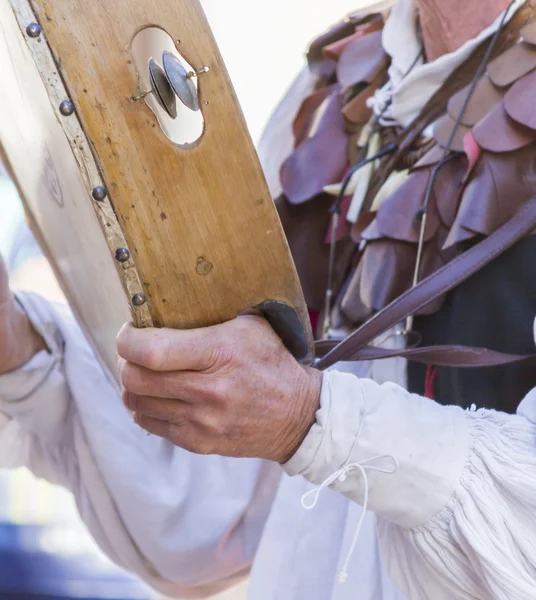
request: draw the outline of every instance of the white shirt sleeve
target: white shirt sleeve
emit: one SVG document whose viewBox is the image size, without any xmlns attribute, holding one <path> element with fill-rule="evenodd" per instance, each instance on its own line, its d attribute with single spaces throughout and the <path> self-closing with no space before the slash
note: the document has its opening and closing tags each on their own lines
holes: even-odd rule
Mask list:
<svg viewBox="0 0 536 600">
<path fill-rule="evenodd" d="M 234 583 L 247 573 L 258 545 L 278 484 L 281 470 L 278 466 L 260 461 L 195 456 L 153 436 L 147 436 L 132 420 L 122 404 L 115 385 L 105 377 L 86 341 L 67 309 L 53 306 L 33 294 L 19 294 L 19 300 L 49 348 L 36 356 L 20 370 L 0 377 L 0 467 L 27 466 L 36 474 L 73 491 L 81 515 L 98 544 L 115 562 L 140 576 L 168 597 L 202 597 L 217 592 Z"/>
<path fill-rule="evenodd" d="M 379 535 L 384 561 L 391 577 L 402 593 L 412 600 L 447 599 L 525 600 L 534 597 L 536 574 L 536 392 L 525 400 L 516 416 L 485 410 L 469 412 L 456 407 L 446 407 L 408 392 L 393 384 L 380 385 L 337 371 L 324 374 L 321 403 L 316 422 L 298 452 L 284 468 L 290 475 L 300 474 L 319 486 L 326 483 L 352 500 L 363 504 L 366 478 L 369 508 L 379 515 Z"/>
</svg>

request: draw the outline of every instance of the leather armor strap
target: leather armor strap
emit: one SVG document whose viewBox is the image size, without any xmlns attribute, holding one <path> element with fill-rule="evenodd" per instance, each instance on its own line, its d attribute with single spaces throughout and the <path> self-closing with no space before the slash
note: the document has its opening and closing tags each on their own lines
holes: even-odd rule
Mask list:
<svg viewBox="0 0 536 600">
<path fill-rule="evenodd" d="M 513 363 L 535 358 L 536 355 L 519 355 L 507 354 L 482 348 L 473 348 L 461 346 L 436 346 L 398 350 L 377 348 L 369 345 L 377 338 L 442 295 L 458 286 L 536 228 L 536 196 L 533 196 L 516 214 L 513 218 L 494 233 L 462 254 L 403 294 L 378 313 L 342 342 L 328 341 L 316 342 L 317 356 L 322 357 L 315 365 L 318 369 L 324 370 L 341 361 L 356 361 L 373 360 L 398 356 L 439 366 L 462 367 L 482 367 Z"/>
</svg>

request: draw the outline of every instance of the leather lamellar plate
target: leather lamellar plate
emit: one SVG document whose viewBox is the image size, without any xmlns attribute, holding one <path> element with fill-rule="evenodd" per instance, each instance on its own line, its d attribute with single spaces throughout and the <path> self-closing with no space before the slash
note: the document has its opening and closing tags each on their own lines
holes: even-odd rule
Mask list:
<svg viewBox="0 0 536 600">
<path fill-rule="evenodd" d="M 282 165 L 280 175 L 285 198 L 292 204 L 300 204 L 323 192 L 325 186 L 341 182 L 349 163 L 349 147 L 356 145 L 355 135 L 359 133 L 372 115 L 371 110 L 366 107 L 366 101 L 387 79 L 388 58 L 382 47 L 381 39 L 382 31 L 377 29 L 384 24 L 380 15 L 371 15 L 336 27 L 311 46 L 308 56 L 310 70 L 319 76 L 314 92 L 304 99 L 294 121 L 293 129 L 295 144 L 294 150 Z M 326 43 L 326 46 L 319 47 L 319 43 Z"/>
<path fill-rule="evenodd" d="M 282 125 L 281 118 L 286 119 L 288 110 L 296 102 L 294 90 L 290 91 L 275 114 L 260 145 L 260 154 L 265 168 L 269 165 L 268 178 L 273 178 L 277 167 L 281 186 L 274 186 L 276 203 L 298 270 L 308 305 L 312 310 L 322 310 L 328 274 L 329 246 L 326 242 L 331 219 L 329 211 L 333 203 L 333 197 L 323 193 L 326 186 L 340 182 L 357 157 L 357 141 L 364 126 L 372 116 L 372 112 L 366 105 L 366 100 L 387 81 L 388 57 L 382 48 L 381 37 L 384 22 L 381 14 L 365 14 L 352 15 L 345 23 L 334 27 L 312 44 L 307 55 L 309 76 L 315 79 L 312 89 L 302 100 L 290 128 L 292 137 L 292 152 L 275 162 L 272 157 L 277 154 L 282 143 L 287 147 L 288 140 L 281 141 L 287 124 Z M 347 235 L 341 235 L 337 247 L 338 260 L 335 278 L 339 285 L 343 283 L 355 244 L 349 235 L 349 227 L 345 227 Z M 271 139 L 270 130 L 278 130 L 279 140 Z"/>
<path fill-rule="evenodd" d="M 536 192 L 536 113 L 533 108 L 536 97 L 536 20 L 521 28 L 518 40 L 490 63 L 478 83 L 455 136 L 449 161 L 441 168 L 433 190 L 427 220 L 421 277 L 429 275 L 478 238 L 489 235 L 511 218 L 518 208 Z M 303 102 L 294 122 L 294 149 L 283 163 L 280 171 L 283 195 L 278 201 L 310 307 L 321 308 L 323 300 L 322 287 L 318 282 L 319 274 L 325 275 L 327 255 L 329 213 L 334 198 L 323 194 L 324 187 L 341 181 L 356 156 L 356 142 L 364 125 L 372 115 L 365 102 L 387 79 L 388 59 L 381 46 L 382 15 L 359 15 L 333 29 L 313 44 L 308 55 L 310 69 L 317 77 L 314 91 Z M 364 245 L 364 251 L 349 260 L 348 245 L 344 246 L 346 264 L 339 267 L 339 307 L 348 324 L 357 324 L 387 305 L 412 285 L 420 230 L 419 216 L 428 183 L 450 137 L 469 91 L 469 86 L 450 98 L 446 114 L 435 123 L 433 146 L 423 158 L 412 165 L 407 180 L 381 202 L 376 212 L 363 215 L 338 244 Z M 307 221 L 296 222 L 301 212 L 306 220 L 312 212 L 304 207 L 310 202 L 325 205 L 325 215 L 316 214 L 316 226 Z M 440 301 L 426 307 L 422 314 L 435 313 L 442 305 Z M 299 248 L 292 244 L 297 228 L 301 228 Z M 294 223 L 285 223 L 285 216 L 293 212 Z"/>
</svg>

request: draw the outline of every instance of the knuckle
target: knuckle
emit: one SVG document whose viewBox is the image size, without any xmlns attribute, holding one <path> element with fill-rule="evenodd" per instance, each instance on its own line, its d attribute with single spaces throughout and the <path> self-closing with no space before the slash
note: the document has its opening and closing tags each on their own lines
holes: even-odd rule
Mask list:
<svg viewBox="0 0 536 600">
<path fill-rule="evenodd" d="M 166 366 L 169 362 L 171 351 L 171 342 L 168 335 L 162 331 L 155 332 L 151 341 L 142 352 L 142 361 L 145 366 L 151 370 L 158 371 L 165 370 Z"/>
<path fill-rule="evenodd" d="M 228 326 L 233 324 L 233 322 L 216 326 L 204 331 L 205 338 L 202 341 L 204 345 L 208 362 L 218 369 L 232 362 L 235 355 L 236 337 L 229 332 Z"/>
<path fill-rule="evenodd" d="M 205 434 L 211 438 L 225 436 L 228 431 L 227 421 L 223 413 L 212 411 L 204 411 L 200 419 L 199 424 Z"/>
<path fill-rule="evenodd" d="M 211 382 L 210 391 L 210 397 L 212 401 L 219 405 L 226 405 L 232 397 L 233 391 L 233 378 L 231 376 L 218 378 Z"/>
<path fill-rule="evenodd" d="M 228 362 L 231 354 L 228 346 L 223 340 L 219 339 L 215 339 L 210 342 L 208 349 L 209 362 L 213 364 L 219 366 Z"/>
</svg>

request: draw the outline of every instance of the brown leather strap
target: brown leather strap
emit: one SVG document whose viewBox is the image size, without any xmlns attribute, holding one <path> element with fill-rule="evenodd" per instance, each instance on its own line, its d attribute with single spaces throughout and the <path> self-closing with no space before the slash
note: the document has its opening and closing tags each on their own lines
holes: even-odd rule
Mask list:
<svg viewBox="0 0 536 600">
<path fill-rule="evenodd" d="M 526 355 L 508 354 L 483 348 L 449 345 L 441 345 L 398 350 L 380 348 L 368 345 L 357 351 L 356 358 L 343 360 L 359 361 L 376 360 L 398 357 L 403 357 L 413 361 L 440 366 L 463 368 L 488 367 L 523 362 L 536 359 L 536 354 Z M 317 357 L 325 356 L 333 347 L 333 342 L 317 342 Z"/>
<path fill-rule="evenodd" d="M 466 280 L 536 228 L 536 195 L 523 206 L 513 218 L 491 235 L 462 254 L 406 292 L 374 316 L 345 340 L 337 344 L 333 342 L 321 342 L 317 344 L 318 355 L 326 354 L 317 362 L 316 367 L 323 370 L 341 361 L 357 361 L 402 356 L 436 365 L 459 367 L 491 366 L 526 360 L 533 356 L 510 355 L 481 348 L 473 348 L 457 346 L 442 346 L 395 351 L 369 347 L 371 342 L 409 316 L 417 313 L 428 304 Z"/>
</svg>

